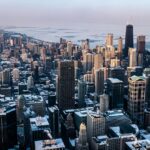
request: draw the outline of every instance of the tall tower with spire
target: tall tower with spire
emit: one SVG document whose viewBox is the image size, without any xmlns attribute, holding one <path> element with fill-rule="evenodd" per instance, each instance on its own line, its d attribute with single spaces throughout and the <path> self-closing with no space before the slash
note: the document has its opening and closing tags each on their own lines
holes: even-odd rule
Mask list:
<svg viewBox="0 0 150 150">
<path fill-rule="evenodd" d="M 129 48 L 134 48 L 133 34 L 133 25 L 129 24 L 126 26 L 126 30 L 125 41 L 125 46 L 124 53 L 124 57 L 128 57 L 128 52 Z"/>
</svg>

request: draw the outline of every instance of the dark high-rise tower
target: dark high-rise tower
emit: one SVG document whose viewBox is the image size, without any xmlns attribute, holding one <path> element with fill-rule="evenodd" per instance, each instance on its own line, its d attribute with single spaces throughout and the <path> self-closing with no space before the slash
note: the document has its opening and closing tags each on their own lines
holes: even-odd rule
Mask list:
<svg viewBox="0 0 150 150">
<path fill-rule="evenodd" d="M 128 55 L 128 50 L 129 48 L 133 48 L 134 47 L 133 36 L 133 25 L 128 25 L 126 26 L 126 30 L 125 43 L 124 56 L 125 57 L 129 56 Z"/>
<path fill-rule="evenodd" d="M 61 110 L 74 108 L 74 103 L 75 105 L 74 98 L 74 88 L 75 84 L 74 75 L 74 62 L 72 61 L 60 61 L 58 64 L 58 87 L 57 91 L 58 95 L 58 105 Z"/>
</svg>

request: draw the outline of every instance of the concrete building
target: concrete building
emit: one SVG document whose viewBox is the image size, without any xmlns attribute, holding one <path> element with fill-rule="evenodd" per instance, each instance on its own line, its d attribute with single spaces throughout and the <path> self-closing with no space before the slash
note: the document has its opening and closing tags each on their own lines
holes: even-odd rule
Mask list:
<svg viewBox="0 0 150 150">
<path fill-rule="evenodd" d="M 104 135 L 105 133 L 105 116 L 104 118 L 103 114 L 101 114 L 98 112 L 97 112 L 91 111 L 93 112 L 89 112 L 87 118 L 87 129 L 88 133 L 87 131 L 88 142 L 90 142 L 91 144 L 92 138 L 92 137 L 100 135 Z"/>
<path fill-rule="evenodd" d="M 129 95 L 128 108 L 128 112 L 132 119 L 135 123 L 140 124 L 142 125 L 144 120 L 143 121 L 144 117 L 144 114 L 145 100 L 146 81 L 146 79 L 142 76 L 133 76 L 128 79 L 129 85 Z"/>
</svg>

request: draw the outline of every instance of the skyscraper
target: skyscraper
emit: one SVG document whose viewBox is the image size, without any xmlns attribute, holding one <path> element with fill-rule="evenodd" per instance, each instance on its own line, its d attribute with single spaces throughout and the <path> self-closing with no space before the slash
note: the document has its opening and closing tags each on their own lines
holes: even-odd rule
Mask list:
<svg viewBox="0 0 150 150">
<path fill-rule="evenodd" d="M 101 67 L 103 67 L 103 58 L 102 54 L 95 54 L 94 57 L 94 71 L 100 68 Z"/>
<path fill-rule="evenodd" d="M 103 113 L 107 111 L 108 111 L 109 107 L 109 96 L 106 94 L 102 94 L 104 95 L 100 95 L 100 111 Z"/>
<path fill-rule="evenodd" d="M 59 62 L 58 63 L 58 89 L 57 87 L 58 93 L 57 91 L 58 95 L 58 105 L 61 110 L 67 109 L 74 108 L 74 103 L 75 105 L 74 98 L 74 88 L 75 84 L 74 77 L 74 62 L 72 61 L 61 61 Z"/>
<path fill-rule="evenodd" d="M 120 80 L 116 78 L 108 78 L 107 81 L 107 92 L 109 96 L 110 100 L 110 108 L 113 109 L 119 108 L 123 108 L 123 94 L 124 92 L 123 81 Z"/>
<path fill-rule="evenodd" d="M 106 46 L 113 46 L 113 34 L 109 33 L 108 32 L 106 39 Z"/>
<path fill-rule="evenodd" d="M 70 56 L 71 57 L 73 53 L 73 46 L 71 41 L 68 41 L 67 44 L 67 50 L 68 56 Z"/>
<path fill-rule="evenodd" d="M 131 117 L 131 118 L 135 123 L 139 124 L 143 124 L 144 115 L 145 99 L 145 95 L 146 83 L 146 79 L 142 76 L 133 76 L 128 79 L 129 83 L 129 95 L 128 108 L 128 112 Z"/>
<path fill-rule="evenodd" d="M 136 67 L 137 65 L 137 54 L 136 49 L 132 48 L 129 48 L 129 66 L 132 67 Z"/>
<path fill-rule="evenodd" d="M 134 47 L 133 34 L 133 25 L 130 25 L 130 24 L 126 26 L 126 30 L 125 41 L 125 46 L 124 53 L 124 57 L 128 57 L 128 50 L 129 48 L 133 48 Z"/>
<path fill-rule="evenodd" d="M 143 54 L 145 50 L 145 36 L 141 35 L 137 37 L 137 57 L 138 65 L 141 66 L 143 65 Z"/>
<path fill-rule="evenodd" d="M 84 103 L 86 91 L 86 82 L 85 82 L 82 80 L 78 80 L 78 97 L 79 101 L 78 101 L 79 103 L 79 107 L 83 107 L 85 102 Z"/>
<path fill-rule="evenodd" d="M 104 135 L 105 133 L 105 124 L 106 120 L 105 122 L 105 117 L 101 114 L 98 112 L 89 112 L 87 116 L 87 132 L 88 130 L 87 134 L 88 138 L 88 142 L 91 142 L 92 138 L 92 137 L 100 135 Z"/>
<path fill-rule="evenodd" d="M 76 142 L 76 150 L 89 150 L 89 149 L 88 145 L 89 147 L 87 140 L 87 133 L 85 124 L 81 123 L 80 127 L 79 136 L 79 137 Z"/>
<path fill-rule="evenodd" d="M 121 58 L 122 56 L 123 43 L 123 41 L 122 37 L 119 37 L 118 42 L 118 50 L 117 48 L 118 52 L 118 58 Z"/>
<path fill-rule="evenodd" d="M 96 70 L 95 75 L 95 94 L 98 95 L 102 94 L 104 90 L 104 68 L 99 68 L 101 69 Z"/>
</svg>

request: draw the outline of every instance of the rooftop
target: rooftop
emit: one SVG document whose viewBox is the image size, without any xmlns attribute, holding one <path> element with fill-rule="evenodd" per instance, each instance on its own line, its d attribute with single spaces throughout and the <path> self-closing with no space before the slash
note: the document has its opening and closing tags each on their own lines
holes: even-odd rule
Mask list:
<svg viewBox="0 0 150 150">
<path fill-rule="evenodd" d="M 56 150 L 61 148 L 64 149 L 65 147 L 65 146 L 61 138 L 58 139 L 46 140 L 35 141 L 35 150 L 54 150 L 55 149 Z"/>
</svg>

